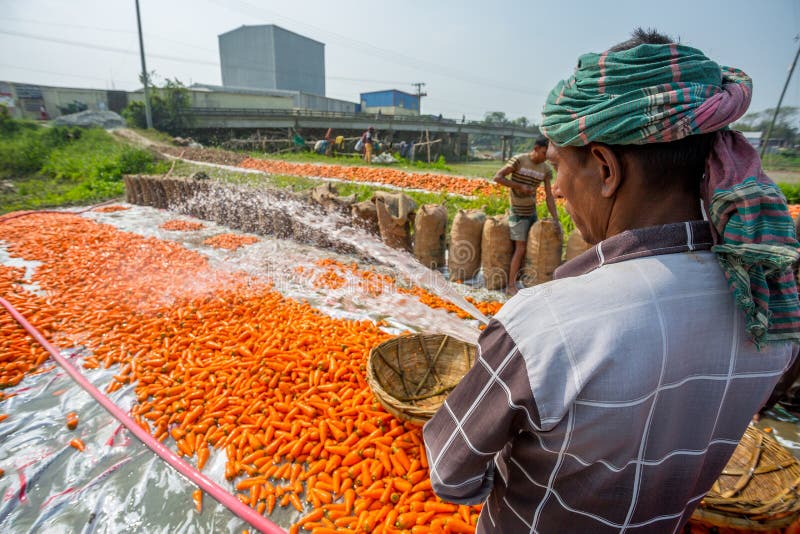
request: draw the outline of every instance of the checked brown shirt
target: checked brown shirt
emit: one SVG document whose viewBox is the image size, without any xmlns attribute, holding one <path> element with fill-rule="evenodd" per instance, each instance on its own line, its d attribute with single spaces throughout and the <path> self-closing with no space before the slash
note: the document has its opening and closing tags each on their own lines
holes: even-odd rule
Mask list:
<svg viewBox="0 0 800 534">
<path fill-rule="evenodd" d="M 757 351 L 744 332 L 744 322 L 711 248 L 708 223 L 696 221 L 624 232 L 603 242 L 561 267 L 554 281 L 523 290 L 503 307 L 481 336 L 477 362 L 423 429 L 434 492 L 447 501 L 468 504 L 485 502 L 477 532 L 519 533 L 538 532 L 675 532 L 685 522 L 725 466 L 753 414 L 758 411 L 798 350 L 794 344 L 771 344 Z"/>
</svg>

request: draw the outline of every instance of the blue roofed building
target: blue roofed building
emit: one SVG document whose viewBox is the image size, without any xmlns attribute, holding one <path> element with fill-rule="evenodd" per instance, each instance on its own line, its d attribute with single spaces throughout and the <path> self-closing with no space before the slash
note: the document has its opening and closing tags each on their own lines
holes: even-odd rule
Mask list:
<svg viewBox="0 0 800 534">
<path fill-rule="evenodd" d="M 420 98 L 416 95 L 394 89 L 370 92 L 360 94 L 360 108 L 363 113 L 379 113 L 387 115 L 420 115 Z"/>
</svg>

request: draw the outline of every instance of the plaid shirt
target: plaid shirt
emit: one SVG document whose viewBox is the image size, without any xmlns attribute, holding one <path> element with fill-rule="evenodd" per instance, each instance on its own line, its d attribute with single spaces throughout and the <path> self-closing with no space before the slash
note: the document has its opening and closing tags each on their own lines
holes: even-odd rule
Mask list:
<svg viewBox="0 0 800 534">
<path fill-rule="evenodd" d="M 506 304 L 480 337 L 478 361 L 423 429 L 434 491 L 445 500 L 467 504 L 485 502 L 477 532 L 674 532 L 686 521 L 728 461 L 753 414 L 759 409 L 798 350 L 790 343 L 766 345 L 759 353 L 744 333 L 744 323 L 713 252 L 708 223 L 700 221 L 628 231 L 604 241 L 556 271 L 557 280 L 524 290 Z"/>
</svg>

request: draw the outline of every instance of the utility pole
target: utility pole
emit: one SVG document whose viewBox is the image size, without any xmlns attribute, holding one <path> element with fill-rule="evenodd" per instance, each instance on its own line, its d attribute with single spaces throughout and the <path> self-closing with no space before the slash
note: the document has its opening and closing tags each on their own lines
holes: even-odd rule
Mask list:
<svg viewBox="0 0 800 534">
<path fill-rule="evenodd" d="M 152 129 L 153 127 L 150 103 L 148 83 L 149 82 L 146 68 L 145 57 L 142 33 L 141 21 L 139 5 L 139 0 L 135 0 L 139 41 L 142 72 L 142 79 L 144 87 L 145 112 L 146 116 L 146 124 L 148 129 Z"/>
<path fill-rule="evenodd" d="M 775 123 L 783 100 L 799 57 L 800 57 L 800 47 L 799 47 L 788 73 L 787 78 L 782 91 L 771 121 L 767 131 L 766 139 L 762 143 L 760 154 L 760 157 L 763 158 Z M 796 35 L 795 40 L 797 41 L 800 37 Z"/>
<path fill-rule="evenodd" d="M 416 82 L 418 83 L 414 83 L 410 84 L 416 87 L 417 87 L 417 93 L 416 93 L 418 98 L 419 108 L 420 116 L 421 114 L 421 98 L 428 95 L 427 94 L 426 92 L 422 92 L 422 87 L 426 85 L 424 82 Z"/>
</svg>

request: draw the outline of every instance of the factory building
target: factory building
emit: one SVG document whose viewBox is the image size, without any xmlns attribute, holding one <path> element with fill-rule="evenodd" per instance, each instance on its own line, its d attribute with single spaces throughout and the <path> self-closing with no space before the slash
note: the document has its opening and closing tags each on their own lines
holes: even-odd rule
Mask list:
<svg viewBox="0 0 800 534">
<path fill-rule="evenodd" d="M 218 36 L 223 87 L 235 89 L 272 90 L 296 91 L 325 97 L 325 57 L 324 44 L 274 25 L 242 26 Z"/>
<path fill-rule="evenodd" d="M 420 115 L 420 101 L 419 96 L 394 89 L 387 90 L 370 92 L 360 94 L 360 107 L 362 112 L 367 113 L 380 113 L 386 115 Z"/>
</svg>

